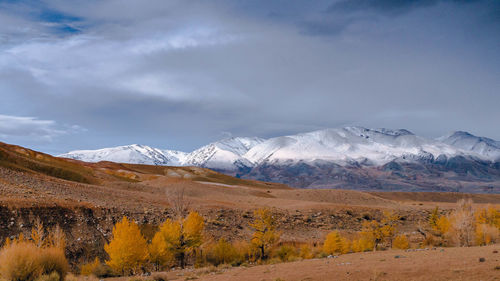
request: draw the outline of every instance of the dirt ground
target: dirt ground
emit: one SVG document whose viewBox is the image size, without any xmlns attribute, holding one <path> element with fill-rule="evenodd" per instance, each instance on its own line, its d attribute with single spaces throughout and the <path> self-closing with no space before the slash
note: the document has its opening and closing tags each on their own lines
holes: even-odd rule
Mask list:
<svg viewBox="0 0 500 281">
<path fill-rule="evenodd" d="M 500 280 L 500 244 L 482 247 L 456 248 L 433 248 L 418 250 L 394 250 L 374 252 L 356 253 L 342 255 L 337 258 L 330 258 L 307 260 L 279 264 L 229 268 L 210 272 L 206 269 L 200 269 L 194 270 L 190 269 L 173 271 L 167 273 L 169 280 L 195 280 L 228 281 L 236 280 L 241 281 L 251 280 L 262 281 L 275 281 L 280 280 L 284 281 L 365 280 L 419 280 L 423 281 L 434 280 L 462 280 L 466 281 L 473 280 Z M 128 278 L 113 278 L 108 281 L 124 281 Z M 480 262 L 480 258 L 484 258 L 485 262 Z"/>
</svg>

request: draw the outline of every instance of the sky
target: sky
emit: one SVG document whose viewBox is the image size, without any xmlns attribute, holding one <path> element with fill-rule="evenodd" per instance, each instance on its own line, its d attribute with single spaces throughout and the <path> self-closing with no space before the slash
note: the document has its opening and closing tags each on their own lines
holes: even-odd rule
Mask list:
<svg viewBox="0 0 500 281">
<path fill-rule="evenodd" d="M 500 140 L 500 1 L 430 0 L 413 1 L 391 0 L 359 0 L 305 1 L 175 0 L 96 0 L 74 1 L 69 0 L 9 1 L 0 0 L 0 140 L 53 154 L 58 154 L 77 149 L 93 149 L 136 143 L 161 148 L 189 151 L 216 140 L 232 136 L 257 136 L 265 138 L 323 129 L 354 125 L 377 128 L 404 128 L 422 136 L 434 138 L 458 129 Z"/>
</svg>

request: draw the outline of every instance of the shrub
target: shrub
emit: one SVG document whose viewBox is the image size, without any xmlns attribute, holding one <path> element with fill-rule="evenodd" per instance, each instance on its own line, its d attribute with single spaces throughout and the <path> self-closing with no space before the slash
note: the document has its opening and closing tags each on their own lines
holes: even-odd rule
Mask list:
<svg viewBox="0 0 500 281">
<path fill-rule="evenodd" d="M 287 245 L 283 245 L 276 251 L 275 255 L 282 261 L 285 262 L 290 261 L 295 258 L 297 257 L 297 251 L 293 246 Z"/>
<path fill-rule="evenodd" d="M 99 266 L 94 269 L 93 275 L 100 278 L 115 277 L 117 276 L 109 266 L 101 263 Z"/>
<path fill-rule="evenodd" d="M 40 276 L 40 269 L 37 261 L 39 248 L 37 248 L 34 244 L 27 242 L 19 242 L 17 243 L 12 243 L 3 248 L 0 253 L 0 274 L 5 279 L 15 281 L 31 281 Z"/>
<path fill-rule="evenodd" d="M 352 250 L 355 252 L 363 252 L 371 250 L 373 250 L 374 246 L 374 243 L 372 239 L 364 237 L 360 237 L 360 238 L 353 241 L 352 244 Z"/>
<path fill-rule="evenodd" d="M 314 255 L 311 248 L 308 244 L 305 244 L 301 246 L 299 252 L 301 253 L 299 254 L 302 259 L 311 259 L 315 256 Z"/>
<path fill-rule="evenodd" d="M 44 275 L 44 280 L 53 280 L 57 273 L 58 279 L 64 279 L 67 273 L 69 266 L 62 249 L 54 247 L 40 248 L 30 242 L 21 241 L 23 242 L 15 242 L 5 246 L 0 252 L 0 275 L 7 280 L 18 281 L 31 281 L 40 278 Z"/>
<path fill-rule="evenodd" d="M 237 261 L 243 263 L 246 261 L 253 262 L 257 260 L 259 255 L 259 249 L 253 244 L 249 242 L 245 241 L 237 241 L 233 243 L 233 244 L 239 257 L 239 261 Z"/>
<path fill-rule="evenodd" d="M 477 224 L 475 233 L 476 239 L 476 244 L 479 245 L 487 245 L 493 243 L 495 243 L 498 239 L 499 235 L 499 231 L 497 227 L 491 225 L 485 224 Z"/>
<path fill-rule="evenodd" d="M 338 231 L 333 231 L 328 234 L 324 242 L 323 249 L 324 253 L 330 254 L 339 253 L 344 254 L 349 252 L 351 247 L 350 246 L 350 242 L 345 238 L 340 235 Z"/>
<path fill-rule="evenodd" d="M 208 246 L 206 250 L 206 261 L 216 266 L 223 264 L 234 264 L 242 262 L 241 257 L 236 248 L 232 244 L 228 242 L 223 238 L 222 238 L 216 243 Z"/>
<path fill-rule="evenodd" d="M 80 274 L 86 276 L 93 274 L 94 271 L 100 264 L 99 258 L 96 257 L 94 261 L 89 263 L 83 264 L 80 269 Z"/>
<path fill-rule="evenodd" d="M 93 262 L 88 263 L 81 266 L 80 273 L 82 275 L 86 276 L 93 275 L 97 277 L 106 277 L 110 275 L 111 274 L 111 270 L 108 266 L 101 264 L 101 263 L 98 257 L 96 257 Z"/>
<path fill-rule="evenodd" d="M 394 240 L 393 244 L 393 248 L 400 249 L 408 249 L 409 247 L 409 242 L 406 236 L 407 235 L 398 235 Z"/>
<path fill-rule="evenodd" d="M 38 256 L 40 268 L 42 269 L 42 274 L 46 274 L 50 275 L 55 271 L 63 281 L 69 269 L 69 265 L 66 259 L 63 249 L 54 247 L 40 249 L 39 258 Z"/>
</svg>

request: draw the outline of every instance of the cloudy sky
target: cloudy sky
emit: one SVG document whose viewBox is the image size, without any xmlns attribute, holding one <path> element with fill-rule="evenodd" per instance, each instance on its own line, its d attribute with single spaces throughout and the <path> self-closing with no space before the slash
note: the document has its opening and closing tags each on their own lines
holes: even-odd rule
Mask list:
<svg viewBox="0 0 500 281">
<path fill-rule="evenodd" d="M 0 1 L 0 140 L 55 154 L 75 149 L 90 149 L 135 143 L 188 151 L 214 140 L 230 136 L 251 136 L 270 137 L 325 128 L 352 125 L 371 127 L 405 128 L 426 137 L 437 137 L 453 130 L 466 130 L 475 134 L 500 139 L 500 1 L 373 0 L 292 1 L 182 0 L 176 1 L 88 0 Z"/>
</svg>

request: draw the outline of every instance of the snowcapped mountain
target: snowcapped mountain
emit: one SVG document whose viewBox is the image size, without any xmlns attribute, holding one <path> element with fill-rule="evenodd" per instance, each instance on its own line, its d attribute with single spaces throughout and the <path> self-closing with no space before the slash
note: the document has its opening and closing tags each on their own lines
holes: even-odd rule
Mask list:
<svg viewBox="0 0 500 281">
<path fill-rule="evenodd" d="M 476 153 L 491 160 L 496 161 L 500 161 L 500 142 L 489 138 L 475 136 L 467 132 L 457 131 L 444 136 L 437 139 L 442 142 L 457 148 L 467 151 Z"/>
<path fill-rule="evenodd" d="M 123 163 L 159 165 L 182 165 L 187 154 L 185 152 L 170 150 L 162 150 L 143 145 L 133 144 L 134 145 L 121 146 L 109 148 L 105 148 L 96 150 L 82 150 L 72 151 L 65 154 L 59 155 L 59 157 L 70 158 L 83 161 L 90 162 L 109 161 Z"/>
<path fill-rule="evenodd" d="M 302 134 L 273 138 L 253 147 L 243 156 L 253 163 L 260 164 L 264 162 L 271 163 L 297 161 L 311 161 L 320 160 L 334 162 L 341 165 L 354 162 L 372 165 L 381 165 L 396 159 L 417 158 L 426 157 L 430 154 L 436 157 L 442 154 L 449 156 L 461 154 L 459 150 L 441 142 L 420 137 L 406 130 L 370 129 L 359 127 L 344 127 L 346 128 L 321 130 Z"/>
<path fill-rule="evenodd" d="M 234 137 L 214 142 L 188 153 L 172 150 L 163 150 L 138 144 L 93 150 L 72 151 L 59 156 L 90 162 L 107 161 L 130 163 L 161 165 L 198 166 L 220 170 L 235 170 L 254 167 L 263 164 L 323 161 L 335 163 L 339 165 L 350 165 L 355 162 L 363 165 L 376 166 L 383 165 L 392 161 L 409 161 L 422 160 L 441 157 L 469 156 L 489 161 L 496 161 L 500 159 L 500 142 L 487 138 L 475 136 L 465 132 L 456 132 L 434 140 L 418 136 L 407 130 L 371 129 L 360 127 L 346 127 L 342 128 L 328 129 L 299 134 L 266 139 L 255 137 Z"/>
<path fill-rule="evenodd" d="M 183 165 L 192 166 L 197 166 L 221 170 L 236 170 L 240 168 L 249 167 L 253 166 L 253 164 L 242 156 L 255 146 L 265 141 L 264 139 L 255 137 L 251 138 L 239 137 L 234 137 L 215 142 L 202 147 L 188 154 L 183 163 Z"/>
<path fill-rule="evenodd" d="M 145 164 L 181 166 L 196 166 L 210 168 L 231 175 L 251 179 L 278 182 L 301 188 L 345 188 L 367 190 L 438 191 L 489 192 L 500 192 L 500 142 L 487 138 L 474 136 L 465 132 L 456 132 L 438 139 L 430 139 L 418 136 L 407 130 L 371 129 L 360 127 L 343 127 L 345 128 L 328 129 L 293 135 L 277 137 L 268 139 L 235 137 L 214 142 L 188 153 L 171 150 L 163 150 L 141 145 L 133 145 L 102 149 L 73 151 L 59 156 L 91 162 L 105 161 Z"/>
<path fill-rule="evenodd" d="M 163 150 L 147 146 L 134 144 L 134 145 L 123 146 L 93 150 L 79 150 L 66 153 L 58 156 L 89 162 L 110 161 L 114 162 L 158 165 L 185 166 L 197 166 L 221 170 L 236 170 L 240 168 L 252 166 L 252 163 L 241 156 L 254 146 L 263 142 L 264 139 L 254 137 L 250 138 L 238 137 L 234 137 L 215 142 L 202 147 L 190 153 L 172 150 Z"/>
</svg>

